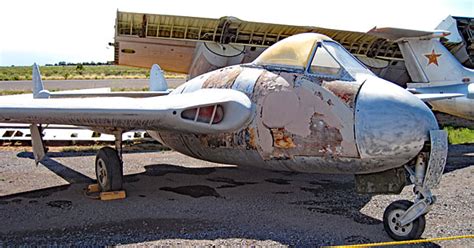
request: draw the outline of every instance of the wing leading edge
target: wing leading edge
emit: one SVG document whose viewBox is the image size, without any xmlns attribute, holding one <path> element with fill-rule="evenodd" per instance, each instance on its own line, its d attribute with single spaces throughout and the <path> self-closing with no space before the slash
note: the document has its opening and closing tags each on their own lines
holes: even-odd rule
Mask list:
<svg viewBox="0 0 474 248">
<path fill-rule="evenodd" d="M 227 89 L 202 89 L 191 93 L 145 98 L 103 97 L 80 99 L 76 98 L 68 99 L 33 99 L 22 96 L 6 96 L 0 97 L 0 122 L 21 123 L 63 124 L 101 128 L 107 130 L 119 129 L 126 130 L 138 129 L 153 130 L 170 130 L 199 133 L 217 133 L 237 130 L 247 123 L 252 118 L 252 105 L 250 100 L 245 94 L 235 90 Z M 206 111 L 209 112 L 209 118 L 202 118 Z M 195 116 L 189 117 L 189 113 L 195 113 Z"/>
</svg>

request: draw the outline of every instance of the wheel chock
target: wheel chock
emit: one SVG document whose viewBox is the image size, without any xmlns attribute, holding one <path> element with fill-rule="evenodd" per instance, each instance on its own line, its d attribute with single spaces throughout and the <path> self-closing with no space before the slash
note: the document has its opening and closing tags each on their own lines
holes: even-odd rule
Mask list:
<svg viewBox="0 0 474 248">
<path fill-rule="evenodd" d="M 126 194 L 125 190 L 108 192 L 101 192 L 101 190 L 98 184 L 91 184 L 89 185 L 88 185 L 85 195 L 90 197 L 89 193 L 99 193 L 99 196 L 93 198 L 98 199 L 105 201 L 110 200 L 124 199 L 126 198 Z"/>
<path fill-rule="evenodd" d="M 100 200 L 106 201 L 109 200 L 125 199 L 126 197 L 126 192 L 123 190 L 119 191 L 107 192 L 101 192 L 100 195 Z"/>
<path fill-rule="evenodd" d="M 96 193 L 100 192 L 100 188 L 98 184 L 90 184 L 89 186 L 88 184 L 87 192 L 90 193 Z"/>
</svg>

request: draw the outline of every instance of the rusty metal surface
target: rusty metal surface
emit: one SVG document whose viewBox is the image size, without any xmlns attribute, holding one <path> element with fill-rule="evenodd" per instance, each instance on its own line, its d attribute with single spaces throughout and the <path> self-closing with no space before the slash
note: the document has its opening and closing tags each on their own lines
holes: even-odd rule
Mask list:
<svg viewBox="0 0 474 248">
<path fill-rule="evenodd" d="M 241 68 L 230 67 L 225 76 L 218 70 L 215 75 L 201 79 L 206 82 L 200 87 L 234 87 L 236 82 L 246 82 L 243 92 L 249 95 L 256 112 L 251 123 L 234 133 L 200 135 L 182 134 L 177 136 L 170 133 L 162 135 L 163 141 L 174 149 L 189 155 L 216 162 L 245 164 L 280 170 L 292 170 L 305 172 L 350 173 L 372 173 L 386 170 L 402 165 L 416 155 L 428 138 L 427 134 L 428 130 L 437 129 L 435 120 L 425 106 L 410 94 L 399 88 L 393 89 L 390 84 L 370 75 L 358 76 L 358 82 L 327 81 L 297 73 L 264 70 L 260 68 L 241 66 Z M 357 94 L 363 82 L 367 82 L 361 87 L 366 87 L 360 100 Z M 188 82 L 198 86 L 199 77 Z M 418 126 L 422 123 L 422 128 L 413 129 L 409 127 Z M 373 104 L 380 100 L 384 105 Z M 370 102 L 370 106 L 378 106 L 370 108 L 366 106 Z M 374 86 L 381 84 L 381 88 Z"/>
<path fill-rule="evenodd" d="M 181 147 L 188 153 L 217 162 L 230 163 L 246 163 L 274 169 L 283 169 L 307 172 L 366 173 L 378 172 L 401 166 L 415 156 L 428 139 L 428 130 L 436 129 L 436 122 L 432 114 L 420 100 L 404 90 L 370 74 L 358 73 L 352 82 L 323 78 L 300 71 L 291 72 L 291 69 L 269 68 L 253 64 L 238 67 L 234 66 L 219 70 L 204 78 L 193 79 L 188 83 L 197 88 L 232 88 L 241 89 L 251 99 L 255 113 L 251 122 L 236 133 L 197 135 L 180 134 L 181 139 L 171 138 L 169 143 L 164 137 L 165 142 L 178 151 Z M 248 157 L 238 158 L 246 153 L 253 154 Z M 409 128 L 420 125 L 422 122 L 423 128 Z M 403 120 L 401 124 L 397 124 L 399 119 Z M 360 94 L 361 87 L 366 89 Z M 198 86 L 199 81 L 205 82 Z"/>
<path fill-rule="evenodd" d="M 247 164 L 275 169 L 296 170 L 310 172 L 342 172 L 348 173 L 369 167 L 360 160 L 355 142 L 353 110 L 347 101 L 326 88 L 330 88 L 334 91 L 340 87 L 343 93 L 345 87 L 357 92 L 356 83 L 350 86 L 339 84 L 335 81 L 331 82 L 322 81 L 316 78 L 309 78 L 302 74 L 285 72 L 272 72 L 253 67 L 243 67 L 239 69 L 233 67 L 217 71 L 212 75 L 203 79 L 202 88 L 209 88 L 233 87 L 241 90 L 249 95 L 255 107 L 255 117 L 249 125 L 234 133 L 199 135 L 180 134 L 178 139 L 175 135 L 168 133 L 160 134 L 164 142 L 175 149 L 189 155 L 217 162 Z M 199 77 L 192 80 L 187 84 L 198 85 Z M 341 167 L 337 165 L 349 161 L 350 166 Z M 333 163 L 324 163 L 324 159 L 332 159 Z M 316 161 L 310 157 L 319 157 Z M 295 167 L 296 162 L 301 165 Z M 326 87 L 320 85 L 325 83 Z"/>
<path fill-rule="evenodd" d="M 241 71 L 241 67 L 239 66 L 230 66 L 232 67 L 228 67 L 217 70 L 205 80 L 201 88 L 232 88 L 232 86 L 237 77 L 240 73 Z"/>
<path fill-rule="evenodd" d="M 246 94 L 250 97 L 253 93 L 254 89 L 254 86 L 256 82 L 260 76 L 262 74 L 263 70 L 258 68 L 245 68 L 238 76 L 235 81 L 232 87 L 232 89 L 240 91 Z"/>
<path fill-rule="evenodd" d="M 337 81 L 332 81 L 328 82 L 324 82 L 322 86 L 333 93 L 334 94 L 345 103 L 348 107 L 353 108 L 354 108 L 357 94 L 360 88 L 360 83 L 355 82 Z"/>
</svg>

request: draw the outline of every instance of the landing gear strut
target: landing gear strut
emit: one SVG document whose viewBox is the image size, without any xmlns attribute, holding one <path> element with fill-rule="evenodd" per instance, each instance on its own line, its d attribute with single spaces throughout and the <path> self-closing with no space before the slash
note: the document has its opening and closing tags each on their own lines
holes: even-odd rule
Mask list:
<svg viewBox="0 0 474 248">
<path fill-rule="evenodd" d="M 95 164 L 95 168 L 97 180 L 99 186 L 102 192 L 113 191 L 117 191 L 122 189 L 123 179 L 123 172 L 122 149 L 122 131 L 118 131 L 114 133 L 115 137 L 115 149 L 108 147 L 104 147 L 99 150 L 96 156 Z"/>
<path fill-rule="evenodd" d="M 410 201 L 404 200 L 395 201 L 387 207 L 384 213 L 383 220 L 384 228 L 390 237 L 396 240 L 404 240 L 419 239 L 425 228 L 425 214 L 429 212 L 432 206 L 436 201 L 436 197 L 431 193 L 431 189 L 436 187 L 439 183 L 446 163 L 447 151 L 447 133 L 442 130 L 430 130 L 431 152 L 421 152 L 417 157 L 414 171 L 408 166 L 404 166 L 410 176 L 410 180 L 414 185 L 415 198 L 414 203 Z M 429 155 L 428 164 L 425 163 Z"/>
</svg>

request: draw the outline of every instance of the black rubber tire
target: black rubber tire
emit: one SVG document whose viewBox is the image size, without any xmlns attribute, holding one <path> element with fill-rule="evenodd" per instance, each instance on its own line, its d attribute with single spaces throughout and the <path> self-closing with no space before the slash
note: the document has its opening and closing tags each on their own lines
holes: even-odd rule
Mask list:
<svg viewBox="0 0 474 248">
<path fill-rule="evenodd" d="M 389 217 L 393 211 L 401 210 L 405 211 L 413 205 L 413 202 L 406 200 L 399 200 L 392 203 L 385 209 L 383 217 L 383 222 L 384 228 L 387 233 L 392 239 L 400 241 L 407 240 L 419 239 L 423 233 L 425 228 L 426 223 L 425 216 L 423 215 L 414 220 L 411 224 L 413 228 L 405 234 L 401 235 L 397 234 L 391 227 L 391 224 L 389 224 L 389 221 L 393 221 Z M 402 226 L 397 228 L 403 228 Z"/>
<path fill-rule="evenodd" d="M 103 192 L 112 191 L 117 191 L 122 189 L 123 177 L 123 172 L 122 163 L 116 150 L 112 148 L 108 147 L 103 147 L 97 152 L 95 163 L 95 167 L 97 182 L 99 186 Z"/>
</svg>

